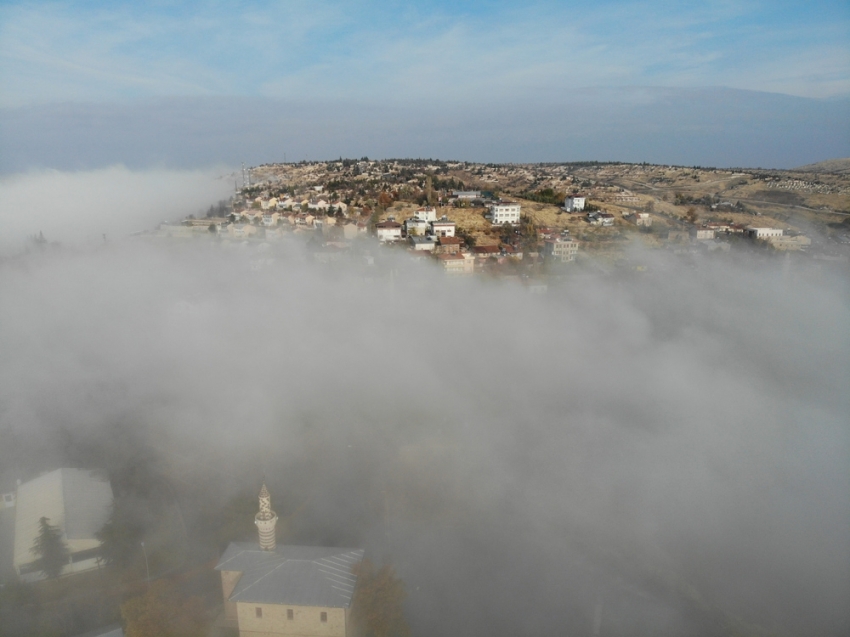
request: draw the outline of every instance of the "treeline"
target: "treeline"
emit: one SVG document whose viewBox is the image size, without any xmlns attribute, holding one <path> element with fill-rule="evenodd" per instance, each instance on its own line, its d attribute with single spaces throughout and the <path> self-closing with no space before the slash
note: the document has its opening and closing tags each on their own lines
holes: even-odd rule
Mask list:
<svg viewBox="0 0 850 637">
<path fill-rule="evenodd" d="M 562 205 L 566 197 L 566 193 L 562 191 L 557 191 L 551 188 L 546 188 L 535 191 L 527 192 L 523 194 L 523 198 L 536 202 L 557 205 Z"/>
</svg>

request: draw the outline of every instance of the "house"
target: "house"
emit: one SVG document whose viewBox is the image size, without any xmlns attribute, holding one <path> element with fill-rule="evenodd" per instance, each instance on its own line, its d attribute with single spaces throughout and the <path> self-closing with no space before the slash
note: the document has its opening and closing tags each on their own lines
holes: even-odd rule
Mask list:
<svg viewBox="0 0 850 637">
<path fill-rule="evenodd" d="M 693 237 L 697 240 L 713 240 L 715 237 L 715 230 L 712 228 L 701 227 L 703 228 L 696 228 L 692 230 Z"/>
<path fill-rule="evenodd" d="M 429 222 L 425 220 L 414 217 L 404 221 L 405 231 L 408 236 L 418 235 L 419 236 L 424 236 L 430 228 Z"/>
<path fill-rule="evenodd" d="M 518 224 L 520 220 L 520 215 L 521 205 L 515 202 L 501 200 L 493 203 L 490 207 L 490 213 L 491 221 L 494 225 L 513 224 Z"/>
<path fill-rule="evenodd" d="M 376 224 L 376 232 L 378 239 L 382 242 L 396 241 L 402 239 L 402 225 L 390 219 Z"/>
<path fill-rule="evenodd" d="M 776 250 L 803 250 L 811 245 L 811 239 L 803 235 L 797 235 L 795 236 L 784 236 L 768 238 L 767 240 Z"/>
<path fill-rule="evenodd" d="M 472 254 L 481 262 L 482 262 L 492 257 L 497 257 L 501 255 L 501 251 L 499 247 L 495 245 L 489 245 L 485 246 L 476 246 L 472 248 Z"/>
<path fill-rule="evenodd" d="M 436 208 L 430 206 L 426 206 L 420 208 L 415 211 L 413 217 L 414 219 L 426 222 L 431 222 L 436 221 Z"/>
<path fill-rule="evenodd" d="M 342 226 L 343 232 L 343 237 L 347 240 L 351 240 L 357 237 L 359 233 L 359 229 L 357 223 L 353 221 L 348 221 Z"/>
<path fill-rule="evenodd" d="M 431 226 L 432 234 L 438 237 L 455 237 L 456 224 L 452 221 L 449 221 L 447 217 L 443 216 L 441 219 L 431 222 Z"/>
<path fill-rule="evenodd" d="M 537 228 L 537 237 L 538 241 L 542 241 L 548 239 L 552 239 L 557 237 L 561 235 L 562 230 L 552 227 L 542 226 Z"/>
<path fill-rule="evenodd" d="M 517 259 L 521 260 L 523 256 L 522 248 L 518 245 L 513 245 L 505 244 L 501 246 L 501 255 L 504 257 Z"/>
<path fill-rule="evenodd" d="M 239 630 L 240 637 L 272 637 L 276 636 L 307 637 L 346 637 L 353 634 L 350 616 L 352 601 L 357 578 L 352 570 L 363 561 L 364 549 L 311 546 L 277 546 L 275 539 L 277 516 L 271 508 L 269 492 L 264 484 L 259 495 L 260 509 L 255 518 L 260 542 L 231 542 L 215 568 L 221 573 L 225 625 Z"/>
<path fill-rule="evenodd" d="M 267 227 L 277 225 L 280 215 L 278 212 L 268 209 L 263 213 L 262 217 L 263 225 Z"/>
<path fill-rule="evenodd" d="M 543 253 L 546 258 L 558 259 L 562 262 L 571 262 L 575 260 L 578 250 L 578 243 L 571 239 L 554 238 L 545 240 Z"/>
<path fill-rule="evenodd" d="M 585 207 L 586 199 L 585 195 L 570 195 L 566 197 L 564 204 L 563 209 L 568 212 L 582 211 Z"/>
<path fill-rule="evenodd" d="M 613 214 L 609 213 L 602 212 L 598 214 L 598 219 L 600 223 L 603 227 L 609 227 L 614 225 L 615 218 Z"/>
<path fill-rule="evenodd" d="M 436 256 L 436 257 L 446 273 L 451 274 L 472 274 L 474 271 L 474 258 L 471 254 L 463 253 L 459 253 L 451 254 L 443 253 Z"/>
<path fill-rule="evenodd" d="M 308 213 L 303 212 L 295 215 L 295 225 L 299 226 L 303 226 L 312 227 L 314 222 L 315 218 L 314 216 Z"/>
<path fill-rule="evenodd" d="M 423 236 L 410 236 L 409 240 L 414 251 L 426 251 L 433 252 L 436 246 L 437 238 L 433 236 L 421 237 Z"/>
<path fill-rule="evenodd" d="M 745 232 L 747 237 L 755 239 L 768 239 L 783 236 L 783 230 L 779 228 L 761 227 L 747 227 Z"/>
<path fill-rule="evenodd" d="M 255 226 L 248 224 L 232 224 L 228 226 L 228 233 L 232 236 L 238 238 L 245 238 L 258 232 Z"/>
<path fill-rule="evenodd" d="M 635 212 L 634 217 L 634 221 L 636 226 L 643 227 L 651 227 L 652 221 L 650 214 L 647 212 Z"/>
<path fill-rule="evenodd" d="M 452 197 L 459 200 L 472 200 L 481 198 L 481 191 L 452 191 Z"/>
<path fill-rule="evenodd" d="M 67 468 L 60 468 L 17 486 L 14 535 L 13 564 L 18 575 L 30 582 L 44 577 L 31 550 L 40 530 L 40 518 L 45 517 L 49 524 L 58 527 L 69 552 L 69 561 L 63 570 L 64 575 L 97 568 L 101 542 L 94 536 L 108 519 L 113 497 L 111 486 L 106 478 L 93 471 Z"/>
<path fill-rule="evenodd" d="M 434 251 L 438 254 L 455 254 L 461 251 L 463 241 L 461 238 L 452 236 L 447 237 L 445 236 L 437 237 L 437 244 Z"/>
</svg>

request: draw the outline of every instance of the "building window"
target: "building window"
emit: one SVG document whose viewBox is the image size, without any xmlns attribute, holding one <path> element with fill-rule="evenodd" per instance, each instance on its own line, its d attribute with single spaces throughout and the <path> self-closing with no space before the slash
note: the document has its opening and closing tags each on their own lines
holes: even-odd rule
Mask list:
<svg viewBox="0 0 850 637">
<path fill-rule="evenodd" d="M 293 609 L 287 609 L 287 619 L 289 620 L 293 620 L 294 618 L 294 613 Z"/>
<path fill-rule="evenodd" d="M 256 607 L 255 610 L 255 616 L 258 618 L 262 618 L 263 614 L 262 609 L 261 607 Z"/>
<path fill-rule="evenodd" d="M 327 612 L 321 612 L 320 614 L 320 618 L 321 622 L 326 623 L 327 621 Z"/>
</svg>

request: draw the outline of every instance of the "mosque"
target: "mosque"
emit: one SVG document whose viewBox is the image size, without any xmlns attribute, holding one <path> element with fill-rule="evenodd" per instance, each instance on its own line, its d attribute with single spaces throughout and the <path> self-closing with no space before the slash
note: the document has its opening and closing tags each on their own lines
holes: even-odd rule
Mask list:
<svg viewBox="0 0 850 637">
<path fill-rule="evenodd" d="M 352 633 L 350 614 L 353 595 L 357 579 L 351 570 L 363 560 L 364 549 L 276 545 L 276 525 L 278 518 L 271 506 L 271 496 L 264 483 L 259 494 L 259 510 L 255 517 L 259 542 L 231 542 L 215 568 L 220 571 L 225 609 L 225 625 L 238 628 L 240 637 L 304 636 L 309 637 L 346 637 Z"/>
</svg>

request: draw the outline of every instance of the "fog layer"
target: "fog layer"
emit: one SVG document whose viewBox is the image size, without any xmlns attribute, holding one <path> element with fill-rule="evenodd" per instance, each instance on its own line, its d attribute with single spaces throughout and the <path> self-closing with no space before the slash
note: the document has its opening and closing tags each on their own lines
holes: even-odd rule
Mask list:
<svg viewBox="0 0 850 637">
<path fill-rule="evenodd" d="M 427 265 L 380 258 L 376 266 L 318 267 L 298 241 L 269 249 L 128 239 L 85 252 L 53 251 L 8 261 L 0 269 L 0 436 L 0 463 L 26 476 L 62 458 L 60 429 L 98 436 L 117 422 L 131 423 L 141 442 L 154 449 L 174 484 L 203 484 L 209 497 L 183 501 L 189 517 L 201 518 L 203 505 L 268 481 L 291 541 L 364 546 L 377 561 L 392 560 L 408 585 L 410 618 L 416 634 L 591 634 L 600 621 L 602 634 L 728 634 L 732 620 L 796 634 L 840 634 L 847 629 L 850 592 L 850 432 L 850 294 L 846 280 L 823 271 L 788 271 L 769 261 L 705 260 L 690 267 L 647 253 L 648 273 L 635 277 L 572 277 L 551 286 L 546 296 L 529 295 L 519 284 L 446 279 Z"/>
<path fill-rule="evenodd" d="M 42 233 L 46 240 L 77 245 L 117 238 L 136 232 L 149 230 L 162 221 L 178 219 L 204 210 L 206 206 L 230 195 L 234 186 L 224 169 L 185 170 L 177 171 L 153 168 L 142 171 L 132 171 L 121 165 L 71 173 L 52 170 L 42 170 L 6 175 L 0 179 L 0 251 L 13 251 L 21 246 L 27 238 Z"/>
</svg>

